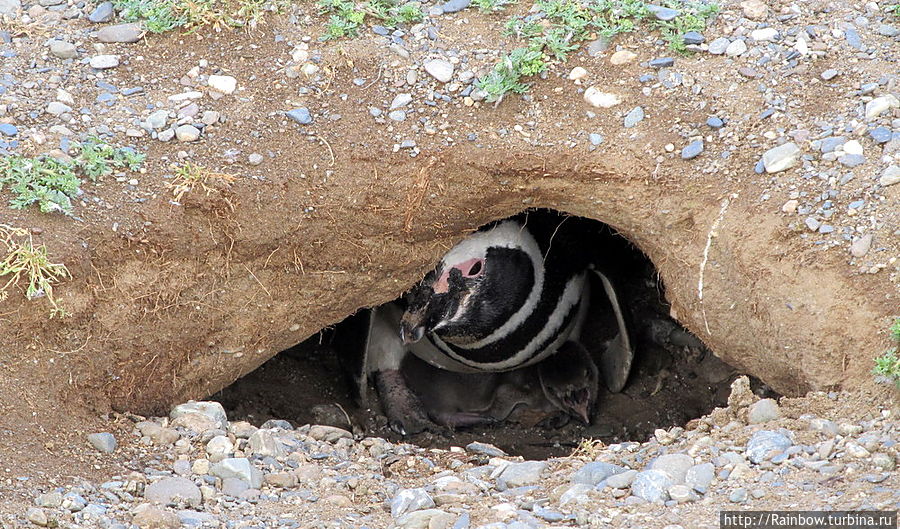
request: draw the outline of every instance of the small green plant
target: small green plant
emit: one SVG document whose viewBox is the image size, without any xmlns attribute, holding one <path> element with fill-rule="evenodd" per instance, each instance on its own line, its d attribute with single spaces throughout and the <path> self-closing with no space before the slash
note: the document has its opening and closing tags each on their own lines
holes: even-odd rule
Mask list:
<svg viewBox="0 0 900 529">
<path fill-rule="evenodd" d="M 384 26 L 394 28 L 402 25 L 415 23 L 424 19 L 421 5 L 417 2 L 398 3 L 398 0 L 370 0 L 359 3 L 355 3 L 349 0 L 319 0 L 317 3 L 320 13 L 330 15 L 321 40 L 330 40 L 358 36 L 359 27 L 363 25 L 367 18 L 372 18 Z"/>
<path fill-rule="evenodd" d="M 514 4 L 516 0 L 472 0 L 471 5 L 476 7 L 483 12 L 497 12 L 501 11 L 510 4 Z"/>
<path fill-rule="evenodd" d="M 57 315 L 62 317 L 67 315 L 65 311 L 56 301 L 53 294 L 53 285 L 63 279 L 71 276 L 65 265 L 50 262 L 45 245 L 34 246 L 31 235 L 24 230 L 0 223 L 0 278 L 7 277 L 6 281 L 0 288 L 0 300 L 6 299 L 10 288 L 14 287 L 23 279 L 27 280 L 26 297 L 31 300 L 45 295 L 51 305 L 51 318 Z"/>
<path fill-rule="evenodd" d="M 120 11 L 122 19 L 127 22 L 143 21 L 146 29 L 153 33 L 163 33 L 188 24 L 188 18 L 182 13 L 178 11 L 174 2 L 163 0 L 116 0 L 113 5 Z"/>
<path fill-rule="evenodd" d="M 9 205 L 14 209 L 23 209 L 33 204 L 37 204 L 41 211 L 47 213 L 54 212 L 71 213 L 72 205 L 71 200 L 75 197 L 82 182 L 80 175 L 85 175 L 93 181 L 100 177 L 110 173 L 117 168 L 135 171 L 139 169 L 146 155 L 137 152 L 130 148 L 115 148 L 95 138 L 91 138 L 73 147 L 71 161 L 58 160 L 48 156 L 29 157 L 11 156 L 0 158 L 0 192 L 8 185 L 13 194 Z"/>
<path fill-rule="evenodd" d="M 900 357 L 898 357 L 898 346 L 900 346 L 900 318 L 896 318 L 890 329 L 891 338 L 897 346 L 891 348 L 879 357 L 875 359 L 875 366 L 873 370 L 874 374 L 881 376 L 894 383 L 897 388 L 900 388 Z"/>
<path fill-rule="evenodd" d="M 528 45 L 515 51 L 501 60 L 490 73 L 479 79 L 476 86 L 485 93 L 487 101 L 498 102 L 509 92 L 522 93 L 529 87 L 521 78 L 530 75 L 527 71 L 541 72 L 554 63 L 565 63 L 570 54 L 578 49 L 583 41 L 598 36 L 604 39 L 610 39 L 619 34 L 633 31 L 638 23 L 646 19 L 651 27 L 656 28 L 675 51 L 687 52 L 683 39 L 685 32 L 705 30 L 707 22 L 720 10 L 716 4 L 708 4 L 698 0 L 664 0 L 664 5 L 680 12 L 675 19 L 665 22 L 650 16 L 651 11 L 647 4 L 640 0 L 535 0 L 529 15 L 510 18 L 505 25 L 505 34 L 527 41 Z M 522 48 L 543 63 L 541 67 L 521 68 L 513 56 Z"/>
<path fill-rule="evenodd" d="M 114 6 L 120 11 L 122 19 L 128 22 L 142 21 L 146 29 L 152 33 L 162 33 L 183 27 L 191 32 L 200 27 L 210 25 L 217 28 L 221 26 L 239 27 L 255 23 L 261 19 L 267 4 L 281 5 L 281 0 L 270 2 L 266 0 L 114 0 Z"/>
<path fill-rule="evenodd" d="M 894 5 L 886 7 L 885 10 L 887 13 L 892 14 L 897 17 L 900 17 L 900 4 L 894 4 Z"/>
</svg>

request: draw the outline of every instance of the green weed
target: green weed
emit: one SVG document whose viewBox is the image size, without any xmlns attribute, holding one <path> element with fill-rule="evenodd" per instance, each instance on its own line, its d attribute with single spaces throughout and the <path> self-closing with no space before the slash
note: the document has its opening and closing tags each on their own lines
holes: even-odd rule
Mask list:
<svg viewBox="0 0 900 529">
<path fill-rule="evenodd" d="M 900 388 L 900 357 L 898 357 L 898 347 L 893 347 L 879 357 L 875 359 L 875 366 L 873 370 L 874 374 L 884 377 L 895 384 L 896 388 Z M 896 318 L 890 329 L 890 336 L 897 346 L 900 346 L 900 318 Z"/>
<path fill-rule="evenodd" d="M 209 25 L 217 28 L 221 26 L 239 27 L 254 23 L 261 19 L 267 5 L 273 3 L 266 0 L 114 0 L 114 7 L 120 11 L 122 19 L 128 22 L 142 21 L 149 32 L 162 33 L 182 27 L 190 31 Z M 281 1 L 276 1 L 275 5 L 280 5 Z"/>
<path fill-rule="evenodd" d="M 481 12 L 499 12 L 509 5 L 516 3 L 516 0 L 472 0 L 471 5 L 478 8 Z"/>
<path fill-rule="evenodd" d="M 64 264 L 50 263 L 46 247 L 42 245 L 35 247 L 30 234 L 24 230 L 0 223 L 0 278 L 7 277 L 6 281 L 0 288 L 0 301 L 8 296 L 9 289 L 14 287 L 23 279 L 27 280 L 26 297 L 31 300 L 45 295 L 52 306 L 50 316 L 67 316 L 65 310 L 57 304 L 53 294 L 53 285 L 63 279 L 71 276 Z"/>
<path fill-rule="evenodd" d="M 146 156 L 129 148 L 114 148 L 96 139 L 92 138 L 74 146 L 72 150 L 72 161 L 59 160 L 46 156 L 31 157 L 15 156 L 0 157 L 0 192 L 8 185 L 13 194 L 9 206 L 14 209 L 23 209 L 33 204 L 37 204 L 41 211 L 46 213 L 59 212 L 70 214 L 72 209 L 71 201 L 76 195 L 82 183 L 81 176 L 86 176 L 93 181 L 117 169 L 138 170 Z"/>
<path fill-rule="evenodd" d="M 320 40 L 331 40 L 358 35 L 359 27 L 365 23 L 367 18 L 375 19 L 376 22 L 390 28 L 416 23 L 424 19 L 421 5 L 417 2 L 399 3 L 403 0 L 369 0 L 358 4 L 348 0 L 319 0 L 317 3 L 320 13 L 330 15 L 323 34 Z"/>
</svg>

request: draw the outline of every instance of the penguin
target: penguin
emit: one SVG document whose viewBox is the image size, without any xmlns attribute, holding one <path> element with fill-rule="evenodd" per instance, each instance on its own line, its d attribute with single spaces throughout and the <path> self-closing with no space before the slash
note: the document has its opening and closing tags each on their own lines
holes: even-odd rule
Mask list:
<svg viewBox="0 0 900 529">
<path fill-rule="evenodd" d="M 410 388 L 400 369 L 405 357 L 411 354 L 437 368 L 457 373 L 502 373 L 534 366 L 558 352 L 571 349 L 567 342 L 579 344 L 598 360 L 600 375 L 612 392 L 621 391 L 627 380 L 633 357 L 632 342 L 619 292 L 605 270 L 603 251 L 589 242 L 597 234 L 594 222 L 546 210 L 531 211 L 482 227 L 449 250 L 433 270 L 402 299 L 359 313 L 351 319 L 359 334 L 337 352 L 349 375 L 358 401 L 365 406 L 369 378 L 374 379 L 381 405 L 392 429 L 403 435 L 419 432 L 434 424 L 420 398 Z M 557 391 L 556 401 L 565 407 L 564 392 Z"/>
<path fill-rule="evenodd" d="M 541 419 L 552 419 L 557 427 L 573 418 L 589 426 L 599 387 L 599 371 L 586 349 L 576 342 L 568 341 L 554 354 L 535 365 L 504 372 L 460 373 L 437 368 L 413 355 L 406 355 L 401 367 L 403 379 L 422 404 L 429 418 L 438 425 L 454 429 L 505 422 L 545 422 Z M 530 421 L 524 420 L 523 416 L 532 417 Z"/>
</svg>

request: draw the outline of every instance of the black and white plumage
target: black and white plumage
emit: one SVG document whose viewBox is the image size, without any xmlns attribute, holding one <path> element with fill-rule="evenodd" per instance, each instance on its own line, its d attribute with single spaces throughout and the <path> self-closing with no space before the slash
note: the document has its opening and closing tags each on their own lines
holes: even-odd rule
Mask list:
<svg viewBox="0 0 900 529">
<path fill-rule="evenodd" d="M 593 343 L 583 343 L 599 360 L 601 374 L 611 391 L 620 391 L 627 378 L 633 354 L 624 313 L 611 280 L 601 271 L 603 256 L 589 244 L 592 230 L 588 221 L 541 210 L 524 214 L 483 227 L 452 248 L 434 269 L 408 295 L 405 301 L 387 304 L 357 316 L 357 324 L 363 328 L 363 340 L 350 352 L 345 346 L 342 357 L 351 372 L 360 396 L 364 398 L 368 375 L 374 377 L 383 406 L 393 428 L 403 434 L 425 429 L 431 422 L 416 395 L 411 392 L 399 370 L 405 356 L 411 353 L 438 368 L 461 373 L 502 372 L 526 368 L 554 355 L 568 341 L 578 342 L 583 334 L 592 334 Z"/>
</svg>

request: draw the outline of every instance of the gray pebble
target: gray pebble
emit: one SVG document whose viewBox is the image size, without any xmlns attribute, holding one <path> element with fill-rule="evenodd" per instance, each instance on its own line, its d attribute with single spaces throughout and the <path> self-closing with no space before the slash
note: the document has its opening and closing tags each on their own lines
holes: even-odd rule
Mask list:
<svg viewBox="0 0 900 529">
<path fill-rule="evenodd" d="M 406 117 L 406 112 L 401 110 L 395 110 L 390 112 L 389 112 L 388 116 L 391 120 L 399 122 L 405 121 Z"/>
<path fill-rule="evenodd" d="M 498 483 L 503 488 L 512 488 L 531 485 L 539 482 L 544 472 L 547 468 L 547 463 L 543 461 L 526 461 L 519 463 L 510 463 L 502 472 L 498 477 Z"/>
<path fill-rule="evenodd" d="M 666 454 L 655 459 L 650 469 L 666 472 L 673 480 L 673 484 L 679 484 L 684 483 L 687 472 L 695 465 L 692 457 L 686 454 Z"/>
<path fill-rule="evenodd" d="M 88 19 L 90 22 L 97 23 L 103 23 L 111 21 L 114 15 L 113 3 L 108 0 L 97 5 L 95 9 L 89 14 Z"/>
<path fill-rule="evenodd" d="M 590 133 L 589 136 L 589 140 L 592 146 L 597 146 L 603 143 L 604 139 L 604 137 L 600 134 L 594 133 Z"/>
<path fill-rule="evenodd" d="M 594 486 L 611 476 L 625 472 L 626 469 L 617 465 L 604 462 L 589 462 L 583 466 L 571 476 L 570 481 L 577 484 L 585 484 Z"/>
<path fill-rule="evenodd" d="M 872 234 L 866 234 L 851 243 L 850 251 L 852 256 L 858 258 L 864 257 L 870 250 L 873 239 Z"/>
<path fill-rule="evenodd" d="M 201 135 L 201 131 L 197 128 L 192 125 L 187 124 L 179 126 L 175 130 L 175 135 L 178 141 L 185 142 L 190 142 L 197 141 Z"/>
<path fill-rule="evenodd" d="M 852 47 L 863 52 L 865 48 L 858 33 L 855 29 L 851 27 L 847 27 L 844 31 L 845 38 L 848 44 Z"/>
<path fill-rule="evenodd" d="M 51 55 L 61 59 L 71 59 L 78 56 L 77 47 L 73 44 L 65 41 L 55 40 L 51 42 L 49 47 Z"/>
<path fill-rule="evenodd" d="M 491 457 L 505 457 L 509 455 L 506 452 L 497 447 L 487 443 L 477 442 L 473 442 L 465 446 L 466 450 L 472 453 L 485 455 Z"/>
<path fill-rule="evenodd" d="M 739 56 L 747 52 L 748 48 L 744 40 L 738 39 L 729 44 L 725 50 L 725 55 L 732 57 Z"/>
<path fill-rule="evenodd" d="M 692 159 L 696 157 L 702 153 L 704 149 L 704 142 L 701 140 L 697 140 L 685 146 L 682 150 L 681 155 L 682 159 L 687 160 Z"/>
<path fill-rule="evenodd" d="M 683 34 L 683 40 L 684 44 L 689 45 L 697 45 L 701 44 L 705 41 L 705 37 L 700 33 L 695 31 L 691 31 Z"/>
<path fill-rule="evenodd" d="M 760 424 L 781 418 L 781 413 L 777 402 L 772 399 L 763 399 L 756 402 L 749 407 L 748 418 L 748 422 L 751 424 Z"/>
<path fill-rule="evenodd" d="M 869 131 L 870 137 L 877 143 L 886 143 L 891 140 L 893 135 L 891 130 L 884 126 L 879 126 Z"/>
<path fill-rule="evenodd" d="M 628 470 L 623 472 L 611 475 L 605 481 L 606 485 L 615 489 L 624 489 L 631 486 L 638 472 L 635 470 Z"/>
<path fill-rule="evenodd" d="M 827 81 L 832 79 L 839 75 L 839 74 L 838 70 L 834 69 L 827 69 L 820 74 L 821 79 L 825 80 Z"/>
<path fill-rule="evenodd" d="M 877 31 L 880 35 L 887 37 L 895 37 L 900 34 L 900 29 L 890 25 L 886 24 L 879 24 Z"/>
<path fill-rule="evenodd" d="M 5 123 L 0 123 L 0 134 L 9 137 L 15 137 L 18 133 L 18 129 L 14 125 Z"/>
<path fill-rule="evenodd" d="M 863 164 L 866 160 L 864 156 L 860 154 L 844 154 L 837 159 L 843 165 L 847 167 L 855 167 Z"/>
<path fill-rule="evenodd" d="M 101 29 L 97 32 L 97 38 L 100 42 L 109 43 L 133 43 L 138 41 L 143 35 L 144 31 L 141 23 L 127 23 L 108 26 Z"/>
<path fill-rule="evenodd" d="M 741 487 L 733 491 L 729 494 L 729 500 L 733 503 L 743 503 L 747 498 L 748 493 L 745 488 Z"/>
<path fill-rule="evenodd" d="M 443 59 L 433 59 L 425 62 L 423 66 L 427 73 L 442 83 L 446 83 L 451 80 L 454 72 L 454 67 L 452 63 Z"/>
<path fill-rule="evenodd" d="M 678 10 L 656 5 L 648 4 L 645 6 L 658 20 L 665 21 L 670 21 L 676 18 L 680 13 Z"/>
<path fill-rule="evenodd" d="M 390 110 L 393 110 L 404 107 L 410 103 L 413 99 L 412 95 L 408 93 L 402 93 L 396 95 L 393 99 L 389 107 Z"/>
<path fill-rule="evenodd" d="M 197 507 L 201 504 L 202 500 L 200 489 L 191 480 L 181 477 L 169 477 L 153 483 L 146 486 L 144 493 L 145 499 L 151 502 L 166 505 L 172 503 L 178 504 L 183 503 L 190 505 L 192 507 Z"/>
<path fill-rule="evenodd" d="M 22 8 L 20 0 L 0 0 L 0 15 L 7 15 L 14 16 Z"/>
<path fill-rule="evenodd" d="M 440 9 L 441 13 L 454 13 L 462 10 L 470 6 L 471 0 L 451 0 L 447 2 L 436 7 Z"/>
<path fill-rule="evenodd" d="M 644 471 L 638 473 L 632 485 L 632 494 L 649 502 L 660 502 L 668 499 L 668 489 L 675 484 L 672 476 L 665 472 L 651 469 Z"/>
<path fill-rule="evenodd" d="M 301 107 L 287 112 L 286 115 L 291 119 L 297 123 L 302 125 L 306 125 L 312 123 L 313 119 L 308 108 Z"/>
<path fill-rule="evenodd" d="M 53 101 L 48 104 L 46 108 L 46 112 L 53 115 L 58 116 L 62 114 L 71 112 L 72 108 L 65 104 L 57 101 Z"/>
<path fill-rule="evenodd" d="M 395 495 L 390 504 L 391 514 L 393 518 L 397 518 L 407 513 L 423 509 L 430 509 L 436 505 L 430 495 L 422 488 L 414 488 L 412 489 L 402 489 Z"/>
<path fill-rule="evenodd" d="M 764 153 L 762 160 L 767 173 L 774 173 L 786 170 L 796 165 L 799 159 L 800 149 L 794 142 L 789 142 L 771 149 Z"/>
<path fill-rule="evenodd" d="M 662 58 L 654 58 L 649 61 L 649 66 L 656 68 L 668 68 L 674 65 L 674 58 L 670 57 L 664 57 Z"/>
<path fill-rule="evenodd" d="M 260 165 L 263 161 L 263 159 L 264 159 L 262 155 L 258 153 L 251 153 L 248 157 L 248 161 L 251 165 L 256 166 Z"/>
<path fill-rule="evenodd" d="M 119 57 L 115 55 L 99 55 L 92 57 L 89 61 L 89 63 L 92 68 L 99 69 L 107 69 L 114 68 L 119 66 Z"/>
<path fill-rule="evenodd" d="M 685 476 L 685 484 L 688 486 L 701 493 L 706 493 L 711 483 L 715 476 L 715 468 L 713 464 L 708 462 L 692 466 L 687 472 Z"/>
<path fill-rule="evenodd" d="M 825 153 L 832 152 L 842 145 L 847 142 L 847 138 L 840 136 L 831 136 L 833 137 L 828 137 L 821 140 L 820 148 L 821 152 Z"/>
<path fill-rule="evenodd" d="M 242 479 L 235 477 L 229 477 L 222 480 L 222 493 L 228 496 L 238 497 L 246 491 L 250 489 L 250 485 Z"/>
<path fill-rule="evenodd" d="M 730 40 L 724 37 L 720 37 L 710 42 L 708 49 L 709 53 L 716 55 L 720 55 L 724 54 L 730 44 Z"/>
<path fill-rule="evenodd" d="M 624 128 L 631 128 L 633 127 L 643 120 L 645 116 L 643 108 L 641 106 L 637 106 L 630 111 L 625 117 L 624 122 Z"/>
<path fill-rule="evenodd" d="M 821 224 L 818 220 L 813 217 L 807 217 L 804 222 L 807 227 L 810 231 L 817 231 Z"/>
<path fill-rule="evenodd" d="M 231 477 L 239 478 L 246 482 L 253 488 L 258 488 L 262 485 L 263 477 L 262 472 L 250 463 L 247 458 L 226 458 L 210 466 L 209 474 L 223 479 Z"/>
<path fill-rule="evenodd" d="M 748 442 L 746 450 L 746 455 L 751 462 L 758 464 L 770 458 L 778 452 L 781 452 L 792 446 L 792 441 L 787 437 L 779 432 L 767 430 L 763 430 L 755 433 Z"/>
<path fill-rule="evenodd" d="M 88 442 L 97 450 L 104 453 L 111 453 L 115 451 L 117 445 L 115 437 L 111 433 L 105 432 L 89 434 L 87 437 Z"/>
<path fill-rule="evenodd" d="M 707 119 L 706 125 L 712 128 L 718 129 L 724 126 L 723 120 L 716 116 L 712 116 Z"/>
</svg>

